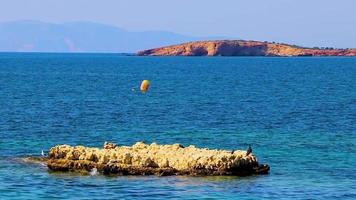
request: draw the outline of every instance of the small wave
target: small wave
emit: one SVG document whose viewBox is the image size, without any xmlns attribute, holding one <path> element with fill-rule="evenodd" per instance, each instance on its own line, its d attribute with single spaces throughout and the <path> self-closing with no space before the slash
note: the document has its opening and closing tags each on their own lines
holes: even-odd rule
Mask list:
<svg viewBox="0 0 356 200">
<path fill-rule="evenodd" d="M 89 176 L 95 176 L 99 175 L 99 173 L 97 169 L 98 168 L 92 168 L 89 174 L 91 175 Z"/>
</svg>

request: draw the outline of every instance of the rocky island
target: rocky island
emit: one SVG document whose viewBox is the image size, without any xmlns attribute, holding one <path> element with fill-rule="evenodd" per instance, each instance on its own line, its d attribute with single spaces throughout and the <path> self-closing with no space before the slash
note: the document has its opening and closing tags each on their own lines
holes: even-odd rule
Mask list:
<svg viewBox="0 0 356 200">
<path fill-rule="evenodd" d="M 111 143 L 105 143 L 103 148 L 95 148 L 80 146 L 59 145 L 51 148 L 47 157 L 42 162 L 46 162 L 49 169 L 55 171 L 66 171 L 89 172 L 94 170 L 104 174 L 133 175 L 159 175 L 163 176 L 168 175 L 234 175 L 243 176 L 255 174 L 267 174 L 269 171 L 269 166 L 259 164 L 255 156 L 250 152 L 244 151 L 210 150 L 206 148 L 197 148 L 193 146 L 184 147 L 180 144 L 166 145 L 159 145 L 155 143 L 149 144 L 139 142 L 131 146 L 121 146 Z"/>
<path fill-rule="evenodd" d="M 182 44 L 163 47 L 141 51 L 136 54 L 142 56 L 356 56 L 356 49 L 344 49 L 322 48 L 306 48 L 293 45 L 273 43 L 269 42 L 252 41 L 236 40 L 216 40 L 212 41 L 204 41 L 190 42 Z"/>
</svg>

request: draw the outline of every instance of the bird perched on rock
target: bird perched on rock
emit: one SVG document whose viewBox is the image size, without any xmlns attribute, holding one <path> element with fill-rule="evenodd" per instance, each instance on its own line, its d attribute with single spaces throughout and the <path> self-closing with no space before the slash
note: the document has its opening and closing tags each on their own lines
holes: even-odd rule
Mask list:
<svg viewBox="0 0 356 200">
<path fill-rule="evenodd" d="M 43 150 L 41 152 L 41 156 L 43 156 L 44 158 L 45 154 Z"/>
<path fill-rule="evenodd" d="M 252 152 L 252 148 L 250 144 L 247 150 L 246 155 L 246 156 L 250 155 Z"/>
<path fill-rule="evenodd" d="M 105 142 L 104 145 L 104 149 L 115 149 L 117 146 L 118 145 L 113 143 L 107 142 Z"/>
</svg>

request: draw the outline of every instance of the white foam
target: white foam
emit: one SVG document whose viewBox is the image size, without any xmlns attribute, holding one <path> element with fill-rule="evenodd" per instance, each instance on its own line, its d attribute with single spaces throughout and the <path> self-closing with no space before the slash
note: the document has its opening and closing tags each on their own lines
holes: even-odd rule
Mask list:
<svg viewBox="0 0 356 200">
<path fill-rule="evenodd" d="M 97 169 L 98 168 L 92 168 L 89 174 L 92 176 L 100 175 L 99 174 L 99 173 Z"/>
</svg>

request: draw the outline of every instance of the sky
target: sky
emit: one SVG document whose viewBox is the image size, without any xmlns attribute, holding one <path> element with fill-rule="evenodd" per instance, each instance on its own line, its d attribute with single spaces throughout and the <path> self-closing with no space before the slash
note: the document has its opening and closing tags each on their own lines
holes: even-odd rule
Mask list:
<svg viewBox="0 0 356 200">
<path fill-rule="evenodd" d="M 240 39 L 282 42 L 312 47 L 317 46 L 351 48 L 356 48 L 356 0 L 351 0 L 0 0 L 0 22 L 19 20 L 40 20 L 45 22 L 60 23 L 74 21 L 89 21 L 102 23 L 119 27 L 132 31 L 163 30 L 193 36 L 223 36 L 233 39 Z"/>
</svg>

